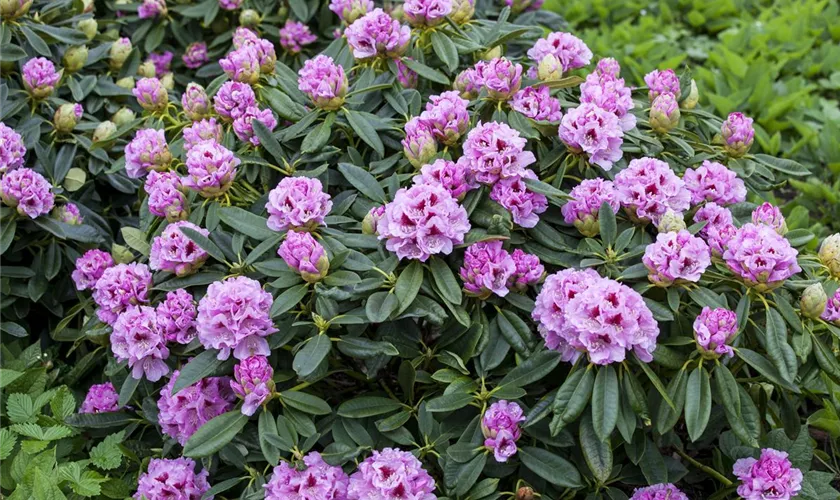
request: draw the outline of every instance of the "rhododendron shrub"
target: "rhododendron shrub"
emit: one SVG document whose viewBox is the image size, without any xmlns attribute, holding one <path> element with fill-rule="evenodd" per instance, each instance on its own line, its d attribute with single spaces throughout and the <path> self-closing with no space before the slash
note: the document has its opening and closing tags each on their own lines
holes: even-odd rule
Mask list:
<svg viewBox="0 0 840 500">
<path fill-rule="evenodd" d="M 809 167 L 752 151 L 772 138 L 744 113 L 717 117 L 686 68 L 623 68 L 602 48 L 589 47 L 537 1 L 410 0 L 405 2 L 232 0 L 50 3 L 3 1 L 0 103 L 0 268 L 3 410 L 0 419 L 0 496 L 12 498 L 223 498 L 305 500 L 563 499 L 574 498 L 832 498 L 837 430 L 840 238 L 809 229 L 807 217 L 778 203 L 791 192 L 786 183 Z M 629 71 L 645 76 L 645 87 L 628 85 Z"/>
</svg>

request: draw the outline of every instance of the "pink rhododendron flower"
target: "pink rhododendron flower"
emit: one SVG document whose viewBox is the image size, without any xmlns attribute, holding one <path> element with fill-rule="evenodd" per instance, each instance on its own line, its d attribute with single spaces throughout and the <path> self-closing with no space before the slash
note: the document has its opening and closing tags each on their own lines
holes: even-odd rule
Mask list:
<svg viewBox="0 0 840 500">
<path fill-rule="evenodd" d="M 377 224 L 377 231 L 380 239 L 386 240 L 386 248 L 390 251 L 395 252 L 400 259 L 415 259 L 425 262 L 431 255 L 452 253 L 455 245 L 463 243 L 464 236 L 471 228 L 466 211 L 443 187 L 425 184 L 419 184 L 408 188 L 402 188 L 396 194 L 393 201 L 386 205 L 384 214 Z"/>
<path fill-rule="evenodd" d="M 792 466 L 787 452 L 764 448 L 761 452 L 759 459 L 751 458 L 743 458 L 736 461 L 733 468 L 733 473 L 741 482 L 737 489 L 738 496 L 746 500 L 787 500 L 798 495 L 802 488 L 803 474 L 799 469 Z"/>
<path fill-rule="evenodd" d="M 649 280 L 656 285 L 666 287 L 674 283 L 691 282 L 697 282 L 705 270 L 711 263 L 711 254 L 708 246 L 701 238 L 694 236 L 687 230 L 683 229 L 678 232 L 666 232 L 658 234 L 655 242 L 647 246 L 642 260 L 649 272 Z"/>
</svg>

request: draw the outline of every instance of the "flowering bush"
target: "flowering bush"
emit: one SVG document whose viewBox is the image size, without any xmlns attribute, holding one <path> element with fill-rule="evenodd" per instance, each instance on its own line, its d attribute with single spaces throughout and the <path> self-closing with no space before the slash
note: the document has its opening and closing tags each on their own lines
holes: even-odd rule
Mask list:
<svg viewBox="0 0 840 500">
<path fill-rule="evenodd" d="M 548 498 L 835 498 L 833 453 L 837 437 L 840 235 L 823 239 L 788 222 L 767 195 L 805 165 L 751 152 L 755 131 L 748 115 L 720 117 L 697 106 L 692 78 L 677 69 L 649 69 L 645 88 L 627 85 L 612 54 L 597 54 L 531 1 L 409 0 L 398 6 L 364 0 L 170 3 L 148 0 L 139 5 L 117 0 L 56 5 L 44 2 L 3 2 L 0 170 L 3 343 L 0 491 L 11 498 L 252 498 L 317 500 Z"/>
</svg>

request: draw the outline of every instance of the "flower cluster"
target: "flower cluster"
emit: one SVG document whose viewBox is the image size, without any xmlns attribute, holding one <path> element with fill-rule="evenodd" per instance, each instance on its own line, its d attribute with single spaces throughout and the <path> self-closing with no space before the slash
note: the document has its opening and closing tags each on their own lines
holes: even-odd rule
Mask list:
<svg viewBox="0 0 840 500">
<path fill-rule="evenodd" d="M 322 184 L 317 178 L 301 177 L 286 177 L 280 181 L 276 187 L 269 192 L 266 208 L 269 215 L 267 226 L 271 229 L 277 231 L 284 231 L 289 229 L 297 231 L 308 231 L 325 224 L 324 219 L 333 207 L 330 195 L 324 192 Z"/>
<path fill-rule="evenodd" d="M 405 52 L 410 41 L 411 29 L 407 26 L 403 25 L 381 9 L 376 8 L 353 22 L 345 31 L 345 36 L 355 58 L 361 60 L 377 57 L 397 58 Z"/>
<path fill-rule="evenodd" d="M 327 110 L 339 109 L 344 102 L 348 87 L 348 80 L 343 67 L 335 63 L 331 57 L 322 54 L 307 60 L 299 71 L 298 86 L 299 90 L 308 96 L 316 107 Z"/>
<path fill-rule="evenodd" d="M 558 133 L 562 142 L 575 154 L 587 154 L 590 162 L 599 166 L 605 170 L 610 170 L 615 162 L 621 159 L 622 155 L 621 147 L 624 133 L 619 118 L 613 113 L 604 109 L 593 103 L 584 103 L 576 108 L 569 109 L 562 118 Z"/>
<path fill-rule="evenodd" d="M 159 270 L 171 272 L 180 277 L 195 273 L 209 257 L 208 253 L 181 231 L 185 228 L 192 230 L 206 237 L 210 236 L 209 231 L 187 221 L 178 221 L 168 225 L 159 236 L 156 236 L 153 240 L 149 257 L 149 264 L 152 270 Z"/>
<path fill-rule="evenodd" d="M 168 94 L 160 79 L 153 77 L 151 78 L 143 78 L 138 81 L 132 92 L 140 106 L 146 110 L 155 113 L 161 112 L 168 106 Z"/>
<path fill-rule="evenodd" d="M 85 414 L 90 413 L 117 412 L 120 408 L 118 401 L 119 397 L 114 386 L 110 381 L 102 384 L 95 384 L 90 387 L 80 408 L 79 412 Z"/>
<path fill-rule="evenodd" d="M 170 171 L 164 172 L 151 171 L 143 187 L 148 195 L 148 204 L 149 212 L 158 217 L 165 217 L 168 221 L 173 222 L 186 219 L 189 214 L 189 207 L 184 192 L 181 178 L 175 173 Z"/>
<path fill-rule="evenodd" d="M 434 157 L 437 152 L 437 145 L 435 137 L 427 123 L 418 116 L 415 116 L 407 122 L 404 129 L 406 135 L 402 142 L 403 150 L 406 157 L 412 165 L 418 168 L 427 163 Z"/>
<path fill-rule="evenodd" d="M 188 45 L 182 57 L 182 60 L 187 68 L 193 69 L 197 69 L 199 68 L 209 61 L 206 42 L 200 41 L 198 42 L 194 42 Z"/>
<path fill-rule="evenodd" d="M 251 86 L 246 83 L 228 81 L 222 85 L 217 93 L 214 97 L 214 109 L 224 121 L 231 122 L 245 113 L 248 108 L 256 105 L 256 96 Z"/>
<path fill-rule="evenodd" d="M 688 209 L 690 205 L 691 193 L 686 189 L 684 181 L 677 176 L 666 162 L 648 157 L 644 158 L 631 160 L 627 168 L 617 174 L 614 182 L 618 195 L 619 202 L 633 219 L 657 223 L 659 218 L 665 214 L 669 209 L 679 213 Z"/>
<path fill-rule="evenodd" d="M 442 187 L 448 191 L 457 200 L 461 200 L 468 191 L 478 187 L 464 161 L 460 160 L 457 162 L 441 159 L 439 159 L 430 164 L 423 165 L 419 174 L 413 178 L 414 184 L 428 184 Z"/>
<path fill-rule="evenodd" d="M 346 23 L 351 24 L 360 17 L 374 9 L 374 4 L 373 0 L 331 0 L 328 8 L 338 16 Z"/>
<path fill-rule="evenodd" d="M 542 65 L 547 60 L 557 65 L 557 72 L 549 78 L 543 78 L 537 66 L 532 66 L 528 73 L 528 78 L 545 80 L 552 79 L 559 79 L 563 73 L 586 66 L 590 64 L 593 54 L 583 41 L 569 33 L 561 32 L 553 32 L 546 37 L 538 40 L 527 52 L 527 56 L 537 65 Z"/>
<path fill-rule="evenodd" d="M 435 481 L 422 466 L 421 462 L 411 453 L 394 448 L 385 448 L 380 451 L 374 450 L 371 455 L 359 464 L 357 471 L 350 476 L 348 490 L 348 500 L 367 500 L 375 498 L 390 499 L 402 498 L 416 500 L 433 500 L 437 498 L 433 493 L 435 489 Z"/>
<path fill-rule="evenodd" d="M 747 285 L 761 292 L 778 287 L 789 277 L 801 271 L 797 258 L 798 252 L 790 245 L 789 241 L 775 231 L 769 225 L 748 223 L 738 229 L 728 242 L 722 257 L 731 271 L 744 280 Z"/>
<path fill-rule="evenodd" d="M 21 167 L 24 163 L 26 151 L 21 135 L 11 128 L 0 122 L 0 175 L 4 174 L 8 171 Z"/>
<path fill-rule="evenodd" d="M 712 202 L 722 205 L 728 205 L 742 202 L 746 200 L 746 188 L 743 180 L 739 179 L 736 173 L 721 164 L 716 162 L 704 161 L 701 166 L 695 169 L 687 169 L 683 177 L 684 184 L 691 194 L 691 204 L 698 204 L 705 201 Z"/>
<path fill-rule="evenodd" d="M 513 288 L 519 291 L 524 291 L 530 285 L 536 285 L 542 279 L 544 272 L 544 267 L 536 255 L 529 254 L 517 248 L 510 254 L 515 264 L 515 270 L 508 282 L 508 287 Z"/>
<path fill-rule="evenodd" d="M 143 0 L 138 9 L 138 17 L 141 19 L 148 19 L 158 17 L 164 17 L 169 12 L 166 4 L 166 0 Z"/>
<path fill-rule="evenodd" d="M 518 403 L 502 400 L 494 403 L 485 411 L 481 421 L 481 427 L 485 438 L 484 445 L 493 451 L 496 462 L 505 462 L 517 452 L 516 442 L 521 436 L 519 424 L 527 419 Z"/>
<path fill-rule="evenodd" d="M 615 115 L 619 120 L 622 131 L 626 132 L 634 128 L 636 124 L 636 117 L 630 112 L 635 106 L 632 99 L 630 88 L 626 86 L 624 80 L 618 77 L 620 69 L 614 60 L 610 63 L 605 63 L 601 60 L 595 72 L 589 74 L 581 87 L 581 103 L 589 103 Z"/>
<path fill-rule="evenodd" d="M 652 103 L 659 95 L 669 94 L 675 98 L 679 98 L 681 93 L 679 79 L 671 68 L 664 70 L 655 70 L 647 74 L 644 79 L 649 89 L 649 98 Z"/>
<path fill-rule="evenodd" d="M 211 118 L 195 121 L 183 130 L 184 148 L 186 152 L 190 151 L 193 147 L 206 141 L 214 141 L 218 143 L 222 143 L 223 133 L 222 125 L 217 122 L 215 118 Z"/>
<path fill-rule="evenodd" d="M 406 0 L 403 7 L 403 11 L 406 18 L 412 26 L 421 27 L 430 27 L 435 26 L 443 22 L 448 15 L 452 12 L 453 4 L 452 0 Z"/>
<path fill-rule="evenodd" d="M 261 71 L 260 56 L 258 50 L 254 45 L 248 44 L 229 52 L 225 57 L 219 60 L 219 64 L 230 79 L 236 82 L 251 84 L 256 84 L 259 80 Z"/>
<path fill-rule="evenodd" d="M 168 168 L 172 160 L 172 156 L 165 138 L 164 130 L 148 129 L 142 129 L 137 131 L 134 138 L 125 146 L 125 165 L 126 175 L 132 178 L 141 178 L 151 171 L 163 171 Z"/>
<path fill-rule="evenodd" d="M 762 500 L 770 498 L 781 500 L 788 500 L 792 497 L 797 496 L 802 488 L 803 474 L 799 469 L 794 467 L 788 457 L 788 453 L 769 448 L 761 449 L 761 456 L 757 459 L 750 457 L 737 460 L 733 467 L 733 473 L 741 482 L 737 489 L 738 496 L 746 500 Z"/>
<path fill-rule="evenodd" d="M 159 412 L 158 422 L 163 432 L 183 445 L 196 430 L 209 420 L 232 409 L 236 397 L 230 387 L 230 377 L 207 377 L 173 394 L 174 385 L 180 373 L 177 369 L 168 382 L 160 391 L 160 397 L 157 404 Z"/>
<path fill-rule="evenodd" d="M 51 215 L 54 219 L 70 225 L 80 225 L 84 220 L 77 205 L 69 202 L 54 208 Z"/>
<path fill-rule="evenodd" d="M 513 221 L 521 227 L 530 228 L 536 226 L 539 221 L 539 215 L 547 210 L 548 204 L 546 196 L 529 190 L 523 180 L 528 179 L 538 179 L 533 171 L 525 169 L 520 176 L 516 176 L 503 178 L 493 185 L 490 197 L 511 213 Z"/>
<path fill-rule="evenodd" d="M 240 276 L 209 284 L 206 295 L 199 302 L 196 322 L 198 339 L 206 349 L 219 349 L 218 359 L 227 359 L 233 350 L 234 357 L 241 360 L 254 355 L 268 356 L 270 352 L 265 337 L 277 331 L 269 314 L 273 299 L 271 294 L 263 290 L 258 282 L 248 277 Z"/>
<path fill-rule="evenodd" d="M 425 110 L 419 117 L 420 122 L 428 128 L 434 137 L 442 143 L 449 146 L 456 144 L 460 138 L 466 131 L 469 125 L 470 118 L 467 108 L 469 102 L 461 98 L 457 91 L 447 91 L 439 95 L 431 96 L 427 102 Z"/>
<path fill-rule="evenodd" d="M 270 109 L 260 109 L 254 105 L 246 108 L 245 112 L 235 119 L 233 123 L 233 129 L 235 134 L 240 141 L 247 142 L 254 146 L 260 146 L 260 141 L 253 128 L 253 124 L 255 120 L 263 124 L 269 131 L 273 131 L 277 124 L 277 121 L 273 113 Z"/>
<path fill-rule="evenodd" d="M 52 94 L 61 77 L 60 73 L 56 71 L 54 64 L 49 60 L 43 57 L 39 57 L 28 60 L 22 67 L 22 77 L 24 86 L 29 94 L 36 99 L 44 99 Z"/>
<path fill-rule="evenodd" d="M 55 197 L 51 190 L 52 186 L 41 174 L 29 168 L 24 167 L 7 172 L 0 180 L 0 199 L 8 206 L 15 208 L 20 215 L 34 219 L 51 211 L 54 206 Z"/>
<path fill-rule="evenodd" d="M 222 195 L 229 189 L 236 174 L 236 170 L 241 161 L 229 150 L 214 141 L 207 141 L 194 145 L 187 154 L 186 163 L 188 176 L 182 180 L 183 185 L 198 192 L 203 197 L 210 198 Z"/>
<path fill-rule="evenodd" d="M 825 308 L 820 317 L 823 320 L 832 323 L 836 326 L 840 326 L 840 289 L 838 289 L 832 296 L 828 298 Z"/>
<path fill-rule="evenodd" d="M 158 324 L 156 309 L 146 306 L 136 306 L 132 305 L 119 314 L 113 325 L 111 337 L 111 350 L 119 361 L 127 361 L 133 378 L 139 379 L 144 375 L 150 382 L 156 382 L 170 371 L 165 361 L 169 356 L 169 350 L 166 346 L 166 338 Z"/>
<path fill-rule="evenodd" d="M 544 85 L 538 86 L 527 87 L 517 92 L 513 97 L 511 104 L 511 108 L 527 117 L 537 121 L 556 122 L 562 118 L 562 114 L 559 99 L 551 96 L 550 88 Z"/>
<path fill-rule="evenodd" d="M 408 188 L 402 188 L 396 194 L 393 201 L 385 205 L 385 211 L 377 226 L 378 238 L 387 240 L 386 247 L 389 251 L 395 252 L 400 259 L 415 259 L 425 262 L 431 255 L 451 253 L 455 245 L 463 243 L 464 237 L 471 227 L 466 210 L 459 204 L 445 188 L 439 186 L 426 184 L 418 184 Z"/>
<path fill-rule="evenodd" d="M 134 263 L 128 263 L 106 268 L 94 285 L 93 298 L 98 307 L 96 313 L 100 321 L 112 325 L 123 311 L 132 306 L 148 303 L 148 293 L 152 286 L 152 277 L 148 267 L 144 264 Z"/>
<path fill-rule="evenodd" d="M 689 500 L 689 497 L 686 495 L 674 485 L 670 483 L 661 483 L 650 486 L 636 489 L 630 499 L 631 500 Z"/>
<path fill-rule="evenodd" d="M 770 227 L 775 230 L 778 234 L 783 235 L 788 231 L 785 218 L 779 208 L 768 202 L 765 202 L 760 205 L 752 212 L 751 217 L 752 223 L 758 225 L 765 225 Z"/>
<path fill-rule="evenodd" d="M 150 53 L 148 57 L 148 61 L 152 62 L 155 68 L 155 75 L 162 75 L 170 71 L 171 65 L 174 55 L 171 51 L 165 51 L 161 53 Z"/>
<path fill-rule="evenodd" d="M 307 283 L 316 283 L 326 276 L 329 268 L 329 261 L 324 248 L 309 232 L 303 232 L 289 231 L 278 250 L 278 254 L 288 266 L 297 272 Z"/>
<path fill-rule="evenodd" d="M 210 488 L 208 480 L 209 475 L 208 471 L 202 468 L 198 474 L 195 473 L 196 464 L 192 459 L 182 457 L 174 459 L 151 459 L 146 470 L 138 479 L 138 488 L 133 498 L 136 500 L 151 499 L 176 498 L 183 500 L 200 500 Z"/>
<path fill-rule="evenodd" d="M 258 355 L 243 359 L 234 368 L 234 380 L 230 381 L 231 388 L 236 396 L 244 401 L 241 412 L 245 415 L 250 416 L 254 414 L 259 406 L 266 402 L 272 394 L 274 389 L 273 376 L 274 372 L 266 357 Z"/>
<path fill-rule="evenodd" d="M 511 256 L 502 246 L 502 240 L 477 242 L 468 247 L 464 256 L 464 263 L 460 270 L 460 275 L 463 281 L 466 293 L 483 299 L 494 293 L 499 296 L 504 297 L 508 292 L 508 282 L 516 271 L 516 265 Z"/>
<path fill-rule="evenodd" d="M 487 92 L 488 96 L 492 99 L 499 101 L 507 101 L 521 89 L 522 65 L 512 62 L 504 57 L 499 57 L 491 60 L 482 65 L 481 75 L 483 85 Z"/>
<path fill-rule="evenodd" d="M 735 233 L 737 229 L 733 223 L 733 218 L 731 213 L 728 209 L 713 202 L 711 202 L 698 209 L 693 218 L 695 223 L 706 222 L 706 225 L 699 231 L 699 235 L 704 239 L 709 246 L 712 254 L 717 257 L 722 256 L 728 242 Z"/>
<path fill-rule="evenodd" d="M 736 313 L 728 309 L 703 307 L 701 313 L 695 320 L 693 324 L 695 339 L 699 349 L 705 353 L 710 353 L 715 356 L 724 355 L 733 356 L 733 349 L 728 344 L 733 340 L 738 330 L 738 319 Z"/>
<path fill-rule="evenodd" d="M 612 182 L 599 178 L 584 180 L 570 191 L 570 199 L 561 209 L 566 224 L 573 224 L 585 237 L 594 237 L 600 233 L 599 212 L 602 205 L 606 202 L 615 214 L 620 208 L 617 193 Z"/>
<path fill-rule="evenodd" d="M 190 343 L 196 337 L 195 322 L 197 312 L 195 303 L 192 295 L 184 289 L 178 289 L 167 293 L 165 299 L 157 305 L 156 309 L 158 325 L 167 342 L 174 342 L 185 345 Z"/>
<path fill-rule="evenodd" d="M 601 365 L 624 361 L 627 351 L 632 350 L 641 361 L 650 362 L 659 332 L 658 325 L 641 296 L 634 290 L 618 282 L 601 277 L 592 269 L 581 270 L 567 269 L 547 277 L 536 301 L 532 316 L 539 324 L 539 330 L 548 348 L 561 352 L 565 361 L 575 361 L 583 352 L 588 354 L 590 362 Z"/>
<path fill-rule="evenodd" d="M 463 146 L 463 156 L 467 158 L 468 166 L 477 181 L 483 184 L 493 184 L 503 178 L 518 177 L 524 174 L 527 166 L 536 162 L 536 158 L 532 152 L 524 150 L 528 142 L 519 133 L 504 123 L 494 122 L 483 123 L 479 122 L 468 134 Z"/>
<path fill-rule="evenodd" d="M 304 46 L 309 45 L 317 41 L 317 36 L 313 35 L 308 26 L 300 22 L 289 19 L 279 31 L 279 42 L 282 48 L 287 52 L 291 54 L 296 54 L 300 53 Z"/>
<path fill-rule="evenodd" d="M 340 467 L 332 466 L 323 461 L 319 452 L 311 452 L 303 457 L 303 462 L 306 467 L 301 470 L 285 462 L 274 468 L 271 479 L 264 486 L 266 500 L 346 500 L 349 482 L 349 478 Z"/>
<path fill-rule="evenodd" d="M 112 256 L 108 253 L 98 249 L 92 249 L 87 251 L 75 261 L 75 268 L 71 275 L 77 290 L 81 291 L 93 288 L 96 283 L 106 270 L 115 264 Z"/>
<path fill-rule="evenodd" d="M 724 141 L 724 149 L 732 157 L 740 157 L 747 153 L 753 144 L 754 136 L 753 119 L 746 116 L 738 112 L 734 112 L 729 115 L 721 128 L 721 134 Z"/>
<path fill-rule="evenodd" d="M 211 110 L 209 98 L 204 87 L 191 81 L 187 86 L 181 98 L 181 102 L 184 113 L 191 121 L 198 121 L 208 117 Z"/>
<path fill-rule="evenodd" d="M 663 232 L 658 234 L 655 242 L 647 246 L 642 260 L 649 272 L 649 280 L 657 286 L 666 287 L 674 283 L 691 282 L 697 282 L 705 270 L 711 263 L 711 254 L 708 246 L 701 238 L 694 236 L 688 231 L 684 229 L 677 232 Z"/>
</svg>

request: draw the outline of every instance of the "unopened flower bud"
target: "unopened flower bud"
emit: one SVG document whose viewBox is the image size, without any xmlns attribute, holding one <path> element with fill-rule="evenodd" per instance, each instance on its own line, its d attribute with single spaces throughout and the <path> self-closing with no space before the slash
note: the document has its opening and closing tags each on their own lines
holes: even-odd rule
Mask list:
<svg viewBox="0 0 840 500">
<path fill-rule="evenodd" d="M 836 233 L 826 238 L 821 245 L 818 254 L 820 262 L 827 267 L 831 276 L 835 278 L 840 278 L 840 233 Z"/>
<path fill-rule="evenodd" d="M 534 500 L 534 491 L 531 487 L 527 486 L 521 486 L 517 491 L 516 496 L 516 500 Z"/>
<path fill-rule="evenodd" d="M 800 299 L 800 309 L 802 316 L 807 318 L 816 319 L 820 317 L 824 311 L 826 307 L 828 299 L 827 295 L 821 283 L 814 283 L 806 288 L 803 292 Z"/>
<path fill-rule="evenodd" d="M 32 0 L 0 0 L 0 16 L 2 19 L 7 21 L 16 19 L 26 14 L 29 10 L 32 4 Z"/>
<path fill-rule="evenodd" d="M 54 116 L 54 126 L 57 132 L 62 133 L 71 133 L 83 115 L 83 109 L 81 104 L 62 104 L 57 110 Z"/>
<path fill-rule="evenodd" d="M 98 30 L 98 22 L 94 19 L 91 18 L 87 19 L 83 19 L 77 24 L 77 28 L 84 33 L 86 37 L 89 41 L 94 39 L 96 37 Z"/>
<path fill-rule="evenodd" d="M 650 124 L 652 129 L 656 132 L 662 134 L 667 133 L 678 125 L 680 117 L 680 113 L 678 104 L 674 96 L 669 93 L 665 93 L 656 97 L 652 104 L 650 112 Z"/>
<path fill-rule="evenodd" d="M 538 79 L 544 81 L 559 80 L 563 75 L 563 70 L 561 61 L 554 54 L 548 54 L 541 59 L 538 66 Z"/>
<path fill-rule="evenodd" d="M 457 24 L 463 24 L 472 19 L 475 11 L 475 0 L 452 0 L 452 11 L 450 15 L 450 19 Z"/>
<path fill-rule="evenodd" d="M 494 59 L 502 56 L 502 47 L 499 45 L 497 45 L 479 54 L 480 59 L 487 61 L 490 61 Z"/>
<path fill-rule="evenodd" d="M 94 0 L 82 0 L 83 9 L 83 13 L 89 13 L 93 11 L 95 7 Z"/>
<path fill-rule="evenodd" d="M 437 143 L 431 131 L 426 124 L 420 121 L 419 117 L 415 117 L 408 121 L 405 127 L 406 136 L 402 143 L 406 157 L 413 166 L 419 168 L 428 163 L 437 154 Z"/>
<path fill-rule="evenodd" d="M 721 127 L 721 135 L 724 141 L 724 150 L 732 157 L 737 158 L 742 156 L 748 152 L 754 141 L 754 135 L 753 120 L 741 113 L 736 112 L 730 114 Z"/>
<path fill-rule="evenodd" d="M 51 215 L 55 219 L 70 225 L 82 225 L 83 219 L 77 206 L 72 203 L 66 203 L 66 204 L 55 207 Z"/>
<path fill-rule="evenodd" d="M 130 39 L 126 38 L 120 38 L 112 44 L 109 54 L 109 63 L 110 69 L 115 71 L 121 69 L 131 53 L 133 49 Z"/>
<path fill-rule="evenodd" d="M 204 88 L 197 83 L 191 82 L 187 87 L 182 97 L 181 101 L 184 113 L 190 120 L 197 121 L 207 117 L 210 113 L 210 101 Z"/>
<path fill-rule="evenodd" d="M 239 20 L 240 25 L 248 27 L 253 27 L 260 23 L 261 19 L 259 14 L 256 10 L 250 9 L 245 9 L 240 13 Z"/>
<path fill-rule="evenodd" d="M 129 76 L 118 79 L 115 83 L 116 85 L 126 90 L 132 90 L 135 85 L 135 78 L 130 76 Z"/>
<path fill-rule="evenodd" d="M 680 103 L 680 107 L 684 109 L 694 109 L 697 105 L 699 101 L 699 92 L 695 80 L 691 79 L 690 91 L 687 97 Z"/>
<path fill-rule="evenodd" d="M 298 272 L 307 283 L 316 283 L 325 277 L 329 269 L 329 260 L 324 248 L 309 232 L 288 231 L 286 236 L 278 251 L 281 258 L 293 269 Z"/>
<path fill-rule="evenodd" d="M 664 215 L 658 220 L 657 229 L 660 232 L 678 232 L 687 228 L 683 214 L 674 211 L 669 208 Z"/>
<path fill-rule="evenodd" d="M 131 262 L 134 260 L 134 256 L 131 250 L 125 246 L 114 243 L 112 244 L 111 255 L 113 259 L 116 264 L 123 264 Z"/>
<path fill-rule="evenodd" d="M 122 108 L 113 115 L 111 119 L 117 127 L 121 127 L 135 120 L 136 118 L 135 112 L 128 108 Z"/>
<path fill-rule="evenodd" d="M 175 82 L 174 81 L 174 74 L 171 72 L 165 74 L 160 78 L 161 84 L 166 90 L 173 90 Z"/>
<path fill-rule="evenodd" d="M 398 21 L 402 22 L 406 21 L 405 11 L 402 2 L 392 8 L 389 13 L 392 18 Z"/>
<path fill-rule="evenodd" d="M 70 73 L 76 72 L 82 69 L 86 63 L 88 58 L 88 48 L 85 46 L 75 46 L 67 49 L 63 57 L 63 65 L 65 70 Z"/>
<path fill-rule="evenodd" d="M 102 121 L 96 128 L 94 132 L 92 137 L 94 142 L 102 142 L 107 140 L 117 131 L 117 126 L 114 122 L 110 121 Z"/>
<path fill-rule="evenodd" d="M 364 218 L 362 222 L 362 233 L 368 235 L 373 235 L 377 233 L 377 226 L 379 221 L 385 213 L 385 206 L 378 206 L 373 208 L 372 208 Z"/>
<path fill-rule="evenodd" d="M 145 61 L 144 63 L 140 64 L 137 71 L 137 75 L 141 77 L 148 78 L 152 78 L 156 76 L 156 71 L 154 63 L 151 61 Z"/>
</svg>

